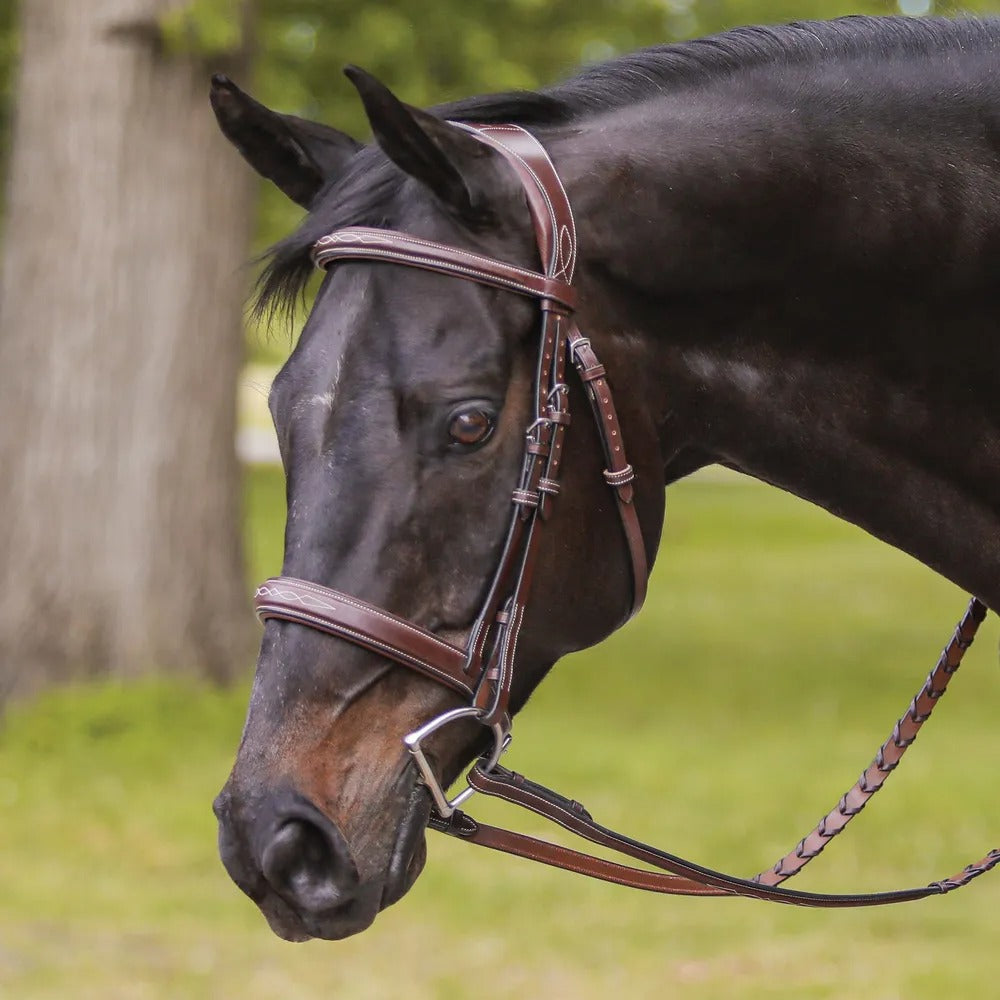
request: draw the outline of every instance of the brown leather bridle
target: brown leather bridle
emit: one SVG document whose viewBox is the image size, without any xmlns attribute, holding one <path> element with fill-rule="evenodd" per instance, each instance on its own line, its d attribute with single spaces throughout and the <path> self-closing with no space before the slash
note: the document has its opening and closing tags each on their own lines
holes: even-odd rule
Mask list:
<svg viewBox="0 0 1000 1000">
<path fill-rule="evenodd" d="M 633 497 L 634 470 L 628 462 L 606 370 L 572 318 L 577 300 L 572 285 L 577 252 L 573 213 L 557 172 L 542 145 L 520 126 L 505 124 L 476 126 L 454 123 L 499 153 L 513 167 L 525 189 L 543 269 L 539 272 L 396 231 L 358 227 L 336 230 L 315 243 L 312 259 L 322 269 L 344 259 L 394 263 L 451 275 L 538 300 L 542 318 L 531 422 L 528 426 L 519 481 L 512 493 L 512 515 L 498 565 L 484 604 L 462 648 L 415 624 L 357 598 L 308 581 L 285 577 L 270 578 L 256 591 L 255 608 L 261 621 L 274 618 L 309 626 L 368 649 L 426 675 L 460 695 L 469 705 L 448 711 L 403 738 L 434 801 L 430 827 L 477 844 L 611 882 L 669 894 L 749 897 L 816 907 L 862 906 L 906 901 L 957 889 L 1000 862 L 1000 849 L 951 877 L 924 887 L 871 894 L 822 894 L 782 889 L 779 884 L 801 871 L 879 790 L 934 708 L 985 616 L 987 608 L 975 597 L 924 685 L 860 779 L 791 853 L 750 880 L 707 869 L 633 840 L 595 823 L 583 806 L 498 765 L 510 735 L 509 701 L 521 628 L 534 573 L 540 536 L 558 497 L 564 437 L 570 421 L 566 361 L 572 361 L 589 399 L 606 459 L 605 480 L 614 493 L 632 572 L 631 616 L 641 608 L 647 585 L 647 556 Z M 480 824 L 457 808 L 475 792 L 495 796 L 528 809 L 586 839 L 658 869 L 654 871 L 622 865 L 518 833 Z M 467 788 L 449 801 L 422 749 L 424 739 L 457 719 L 473 719 L 492 731 L 493 746 L 469 771 Z"/>
</svg>

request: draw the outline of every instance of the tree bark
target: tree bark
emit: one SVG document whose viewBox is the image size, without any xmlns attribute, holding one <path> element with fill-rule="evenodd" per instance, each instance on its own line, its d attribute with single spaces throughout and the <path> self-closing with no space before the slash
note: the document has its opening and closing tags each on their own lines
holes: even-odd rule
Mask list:
<svg viewBox="0 0 1000 1000">
<path fill-rule="evenodd" d="M 240 473 L 234 449 L 235 389 L 243 351 L 241 316 L 253 206 L 253 181 L 217 132 L 207 99 L 208 69 L 194 57 L 168 55 L 157 43 L 156 20 L 175 0 L 21 0 L 21 43 L 0 282 L 0 695 L 76 677 L 184 670 L 226 680 L 247 665 L 252 639 L 241 556 Z"/>
</svg>

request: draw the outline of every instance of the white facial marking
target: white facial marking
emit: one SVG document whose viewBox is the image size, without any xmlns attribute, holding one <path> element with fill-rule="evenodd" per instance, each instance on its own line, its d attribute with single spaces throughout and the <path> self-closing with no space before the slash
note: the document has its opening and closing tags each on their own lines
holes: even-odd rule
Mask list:
<svg viewBox="0 0 1000 1000">
<path fill-rule="evenodd" d="M 325 392 L 313 395 L 306 400 L 306 404 L 318 407 L 329 412 L 333 409 L 337 390 L 341 375 L 343 360 L 342 357 L 338 359 L 333 379 L 329 387 Z"/>
<path fill-rule="evenodd" d="M 335 397 L 335 392 L 331 389 L 324 393 L 313 395 L 309 401 L 311 405 L 328 410 L 332 410 Z"/>
</svg>

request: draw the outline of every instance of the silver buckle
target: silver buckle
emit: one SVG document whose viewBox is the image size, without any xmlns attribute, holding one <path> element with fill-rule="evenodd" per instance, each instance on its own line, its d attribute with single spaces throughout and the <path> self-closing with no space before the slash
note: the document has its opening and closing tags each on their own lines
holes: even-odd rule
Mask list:
<svg viewBox="0 0 1000 1000">
<path fill-rule="evenodd" d="M 416 762 L 423 782 L 431 794 L 436 812 L 443 818 L 448 819 L 476 791 L 470 785 L 449 800 L 426 758 L 422 748 L 422 741 L 442 727 L 461 718 L 474 718 L 479 722 L 484 714 L 481 709 L 471 706 L 450 710 L 435 718 L 403 738 L 404 743 Z M 481 769 L 488 772 L 496 765 L 511 740 L 511 734 L 499 722 L 489 726 L 494 735 L 494 745 L 489 755 L 482 758 Z"/>
<path fill-rule="evenodd" d="M 526 429 L 526 439 L 530 441 L 533 440 L 538 440 L 535 437 L 535 432 L 537 428 L 548 425 L 550 425 L 554 422 L 548 416 L 543 416 L 534 420 Z"/>
</svg>

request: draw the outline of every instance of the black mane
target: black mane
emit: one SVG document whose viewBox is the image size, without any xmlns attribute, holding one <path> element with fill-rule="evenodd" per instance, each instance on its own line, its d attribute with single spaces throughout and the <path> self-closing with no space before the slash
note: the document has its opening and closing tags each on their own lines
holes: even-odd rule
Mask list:
<svg viewBox="0 0 1000 1000">
<path fill-rule="evenodd" d="M 995 46 L 1000 42 L 1000 20 L 856 16 L 817 22 L 797 22 L 783 25 L 738 27 L 720 34 L 688 41 L 654 46 L 585 68 L 571 78 L 535 93 L 491 95 L 466 99 L 432 109 L 446 117 L 546 125 L 558 124 L 646 100 L 660 92 L 671 91 L 769 64 L 790 65 L 814 59 L 891 58 Z"/>
<path fill-rule="evenodd" d="M 506 121 L 528 126 L 558 126 L 653 98 L 659 94 L 722 79 L 766 65 L 792 66 L 803 62 L 865 59 L 879 63 L 894 58 L 1000 48 L 1000 19 L 963 19 L 853 16 L 827 21 L 741 27 L 704 38 L 655 46 L 585 68 L 572 78 L 536 92 L 518 92 L 474 96 L 429 109 L 444 119 L 486 122 Z M 270 248 L 257 288 L 254 313 L 291 312 L 300 298 L 312 272 L 309 251 L 316 240 L 331 230 L 349 225 L 391 226 L 383 211 L 404 176 L 374 147 L 367 147 L 354 158 L 348 171 L 317 197 L 315 208 L 295 233 Z"/>
</svg>

